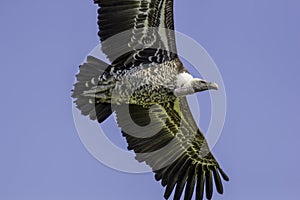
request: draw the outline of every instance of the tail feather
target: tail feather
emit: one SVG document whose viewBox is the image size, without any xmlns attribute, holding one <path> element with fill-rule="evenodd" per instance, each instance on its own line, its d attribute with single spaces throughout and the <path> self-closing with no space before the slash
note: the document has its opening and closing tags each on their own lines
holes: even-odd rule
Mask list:
<svg viewBox="0 0 300 200">
<path fill-rule="evenodd" d="M 94 87 L 98 85 L 99 79 L 101 76 L 109 66 L 108 64 L 92 56 L 88 56 L 86 62 L 79 67 L 79 72 L 76 76 L 77 81 L 74 85 L 74 89 L 71 91 L 73 92 L 72 97 L 75 99 L 74 102 L 77 108 L 81 111 L 82 115 L 89 116 L 93 120 L 97 119 L 100 124 L 102 122 L 112 114 L 111 105 L 110 103 L 104 103 L 100 102 L 100 99 L 90 96 L 83 95 L 85 91 L 89 91 Z"/>
</svg>

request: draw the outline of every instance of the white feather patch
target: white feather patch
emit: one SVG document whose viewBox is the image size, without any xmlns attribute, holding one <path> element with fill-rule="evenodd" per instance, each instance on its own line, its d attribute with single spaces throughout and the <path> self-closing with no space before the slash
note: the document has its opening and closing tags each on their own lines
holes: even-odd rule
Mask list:
<svg viewBox="0 0 300 200">
<path fill-rule="evenodd" d="M 191 82 L 193 79 L 192 75 L 188 73 L 184 72 L 182 73 L 181 73 L 177 75 L 177 79 L 176 86 L 179 87 L 183 87 L 183 86 L 187 87 L 191 86 Z"/>
</svg>

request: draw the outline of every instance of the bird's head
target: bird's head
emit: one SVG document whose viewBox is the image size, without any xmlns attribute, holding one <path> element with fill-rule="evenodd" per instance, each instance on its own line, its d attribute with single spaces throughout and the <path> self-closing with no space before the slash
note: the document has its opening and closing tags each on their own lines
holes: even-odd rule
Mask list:
<svg viewBox="0 0 300 200">
<path fill-rule="evenodd" d="M 209 82 L 202 79 L 196 78 L 195 78 L 191 81 L 191 85 L 195 92 L 199 92 L 207 90 L 212 90 L 210 89 L 217 90 L 218 90 L 218 85 L 214 82 Z"/>
<path fill-rule="evenodd" d="M 201 92 L 207 90 L 212 90 L 210 89 L 218 90 L 218 86 L 217 84 L 213 82 L 209 82 L 205 80 L 198 78 L 194 78 L 188 73 L 185 72 L 180 74 L 177 77 L 177 86 L 174 92 L 175 95 L 178 96 L 185 96 L 191 94 L 193 94 L 197 92 Z"/>
</svg>

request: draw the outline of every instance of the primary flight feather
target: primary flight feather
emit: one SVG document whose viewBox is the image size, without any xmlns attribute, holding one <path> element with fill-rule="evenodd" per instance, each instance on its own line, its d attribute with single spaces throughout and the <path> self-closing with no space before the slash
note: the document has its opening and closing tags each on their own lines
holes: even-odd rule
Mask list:
<svg viewBox="0 0 300 200">
<path fill-rule="evenodd" d="M 151 167 L 155 175 L 155 179 L 160 182 L 166 188 L 164 198 L 168 199 L 174 192 L 173 199 L 178 200 L 182 197 L 186 200 L 190 200 L 195 190 L 195 200 L 203 200 L 204 191 L 207 199 L 212 199 L 214 184 L 218 193 L 223 194 L 222 178 L 227 182 L 229 179 L 210 151 L 204 136 L 198 127 L 193 118 L 186 99 L 186 95 L 211 89 L 218 89 L 217 84 L 193 77 L 183 65 L 177 54 L 174 30 L 173 11 L 173 0 L 93 0 L 99 5 L 98 16 L 99 35 L 101 40 L 102 50 L 107 56 L 111 63 L 109 64 L 89 55 L 86 62 L 80 66 L 80 71 L 77 77 L 72 96 L 77 107 L 83 114 L 101 123 L 115 111 L 118 125 L 127 141 L 129 150 L 133 150 L 136 154 L 136 159 L 140 162 L 144 162 Z"/>
</svg>

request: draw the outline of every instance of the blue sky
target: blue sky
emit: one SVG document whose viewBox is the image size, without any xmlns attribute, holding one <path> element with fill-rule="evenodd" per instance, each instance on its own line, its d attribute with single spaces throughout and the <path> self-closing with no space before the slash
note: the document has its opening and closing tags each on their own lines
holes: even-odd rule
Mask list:
<svg viewBox="0 0 300 200">
<path fill-rule="evenodd" d="M 154 179 L 152 174 L 131 174 L 119 172 L 109 168 L 100 163 L 89 154 L 81 142 L 76 131 L 72 115 L 72 103 L 70 92 L 78 66 L 89 52 L 98 44 L 96 17 L 96 6 L 90 1 L 67 0 L 63 1 L 7 1 L 0 2 L 0 51 L 1 65 L 0 72 L 1 112 L 0 141 L 0 199 L 11 200 L 33 200 L 37 199 L 50 200 L 59 200 L 140 199 L 148 200 L 162 199 L 164 190 Z M 231 179 L 225 186 L 225 194 L 221 196 L 214 194 L 214 199 L 230 200 L 271 199 L 278 200 L 299 198 L 300 174 L 298 170 L 300 166 L 299 148 L 300 100 L 299 87 L 300 53 L 299 0 L 257 0 L 247 1 L 229 0 L 225 1 L 201 0 L 183 1 L 175 0 L 175 24 L 177 30 L 193 38 L 205 48 L 219 67 L 227 92 L 227 114 L 222 136 L 213 150 L 220 163 Z M 125 142 L 117 130 L 112 130 L 112 140 L 125 146 Z M 104 128 L 109 128 L 115 121 L 111 119 L 104 124 Z"/>
</svg>

